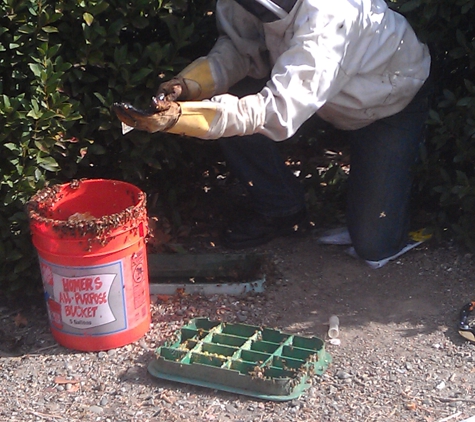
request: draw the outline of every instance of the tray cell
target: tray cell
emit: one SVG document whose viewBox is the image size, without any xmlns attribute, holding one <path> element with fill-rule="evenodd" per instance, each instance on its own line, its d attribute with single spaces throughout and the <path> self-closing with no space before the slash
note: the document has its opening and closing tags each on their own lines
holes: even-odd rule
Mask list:
<svg viewBox="0 0 475 422">
<path fill-rule="evenodd" d="M 275 330 L 267 328 L 261 330 L 260 335 L 258 335 L 258 339 L 267 342 L 276 343 L 280 344 L 286 341 L 290 336 L 290 335 L 285 334 Z"/>
<path fill-rule="evenodd" d="M 206 318 L 197 318 L 192 320 L 189 324 L 182 328 L 188 328 L 193 329 L 197 331 L 200 330 L 209 331 L 218 326 L 221 325 L 218 321 L 212 321 Z"/>
<path fill-rule="evenodd" d="M 181 334 L 180 339 L 182 342 L 187 340 L 190 339 L 199 340 L 206 336 L 208 332 L 206 331 L 201 330 L 199 331 L 194 329 L 186 328 L 188 327 L 183 327 L 181 331 Z"/>
<path fill-rule="evenodd" d="M 182 341 L 178 347 L 179 350 L 189 351 L 194 349 L 197 347 L 198 343 L 199 342 L 193 339 L 188 339 L 183 342 Z"/>
<path fill-rule="evenodd" d="M 190 356 L 189 362 L 184 362 L 192 365 L 195 364 L 200 364 L 215 367 L 221 367 L 225 364 L 227 360 L 224 358 L 213 355 L 200 353 L 191 352 L 191 358 Z"/>
<path fill-rule="evenodd" d="M 321 339 L 314 337 L 309 338 L 299 337 L 295 336 L 292 341 L 292 345 L 298 348 L 314 350 L 314 351 L 318 351 L 322 349 L 323 347 L 323 342 Z"/>
<path fill-rule="evenodd" d="M 229 369 L 239 371 L 242 375 L 247 375 L 255 370 L 256 364 L 239 360 L 232 360 L 230 364 Z"/>
<path fill-rule="evenodd" d="M 176 349 L 164 347 L 161 347 L 160 350 L 159 356 L 167 360 L 178 362 L 185 358 L 187 354 L 187 351 Z"/>
<path fill-rule="evenodd" d="M 229 335 L 218 333 L 214 333 L 211 338 L 211 342 L 221 345 L 227 345 L 237 347 L 241 347 L 247 340 L 247 338 L 235 336 L 233 335 Z"/>
<path fill-rule="evenodd" d="M 272 365 L 270 366 L 281 369 L 286 369 L 291 371 L 294 370 L 299 370 L 305 363 L 305 361 L 299 359 L 295 359 L 287 357 L 284 357 L 274 356 L 272 360 Z"/>
<path fill-rule="evenodd" d="M 278 344 L 262 341 L 256 341 L 251 343 L 250 348 L 252 350 L 267 353 L 272 354 L 279 348 Z"/>
<path fill-rule="evenodd" d="M 250 337 L 254 335 L 259 332 L 259 328 L 255 326 L 248 325 L 230 324 L 224 324 L 223 322 L 222 327 L 222 331 L 220 331 L 224 334 L 228 334 L 243 337 Z"/>
<path fill-rule="evenodd" d="M 247 350 L 242 349 L 239 354 L 239 359 L 243 360 L 244 361 L 254 363 L 254 365 L 258 364 L 262 364 L 266 361 L 267 361 L 270 356 L 269 354 Z"/>
<path fill-rule="evenodd" d="M 267 368 L 264 372 L 264 378 L 273 379 L 273 380 L 282 379 L 296 379 L 300 378 L 300 377 L 296 372 L 278 368 L 274 368 L 270 367 L 271 368 Z"/>
<path fill-rule="evenodd" d="M 232 356 L 238 349 L 234 347 L 218 345 L 216 344 L 203 342 L 201 349 L 201 353 L 203 354 L 210 355 L 214 355 L 223 358 L 227 358 Z"/>
<path fill-rule="evenodd" d="M 285 358 L 285 357 L 289 357 L 295 359 L 299 359 L 305 361 L 311 357 L 312 356 L 316 356 L 311 360 L 318 360 L 318 356 L 316 352 L 312 350 L 305 349 L 301 349 L 293 346 L 284 346 L 282 350 L 282 352 L 281 356 Z"/>
</svg>

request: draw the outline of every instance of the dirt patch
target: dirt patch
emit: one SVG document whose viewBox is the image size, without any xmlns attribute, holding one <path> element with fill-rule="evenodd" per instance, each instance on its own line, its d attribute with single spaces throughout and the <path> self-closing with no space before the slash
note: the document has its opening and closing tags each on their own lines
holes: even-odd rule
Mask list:
<svg viewBox="0 0 475 422">
<path fill-rule="evenodd" d="M 10 421 L 69 420 L 177 421 L 182 420 L 213 421 L 461 421 L 475 414 L 475 371 L 474 346 L 458 335 L 456 326 L 459 309 L 474 296 L 473 256 L 449 245 L 441 246 L 429 241 L 380 269 L 374 270 L 345 254 L 345 247 L 319 245 L 313 235 L 277 239 L 251 252 L 267 253 L 270 261 L 265 292 L 242 297 L 185 295 L 166 298 L 152 296 L 153 324 L 150 331 L 137 343 L 107 352 L 78 353 L 56 345 L 50 334 L 44 305 L 41 300 L 28 303 L 3 303 L 0 309 L 2 322 L 1 337 L 0 379 L 4 390 L 0 415 Z M 339 315 L 341 345 L 324 344 L 333 361 L 328 370 L 298 399 L 287 402 L 264 401 L 245 396 L 152 378 L 145 369 L 153 356 L 153 351 L 191 318 L 201 316 L 227 321 L 267 326 L 303 336 L 316 336 L 326 339 L 328 317 L 333 314 Z"/>
</svg>

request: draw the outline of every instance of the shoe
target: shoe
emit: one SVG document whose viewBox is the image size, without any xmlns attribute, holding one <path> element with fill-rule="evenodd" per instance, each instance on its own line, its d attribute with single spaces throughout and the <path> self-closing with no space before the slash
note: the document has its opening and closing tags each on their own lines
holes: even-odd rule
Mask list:
<svg viewBox="0 0 475 422">
<path fill-rule="evenodd" d="M 322 233 L 322 235 L 317 239 L 317 243 L 325 245 L 351 245 L 352 241 L 349 233 L 347 227 L 340 227 L 334 229 L 328 230 Z"/>
<path fill-rule="evenodd" d="M 222 237 L 223 245 L 228 248 L 235 249 L 245 248 L 258 246 L 264 244 L 277 237 L 290 235 L 298 233 L 303 233 L 308 227 L 307 213 L 305 209 L 295 214 L 283 217 L 270 217 L 260 214 L 254 213 L 249 219 L 235 222 L 225 230 Z"/>
<path fill-rule="evenodd" d="M 377 269 L 382 267 L 388 263 L 388 262 L 397 258 L 412 249 L 418 246 L 425 241 L 411 241 L 397 253 L 389 257 L 376 261 L 365 260 L 366 264 L 373 269 Z M 346 250 L 347 254 L 355 258 L 359 258 L 354 248 L 352 247 Z"/>
</svg>

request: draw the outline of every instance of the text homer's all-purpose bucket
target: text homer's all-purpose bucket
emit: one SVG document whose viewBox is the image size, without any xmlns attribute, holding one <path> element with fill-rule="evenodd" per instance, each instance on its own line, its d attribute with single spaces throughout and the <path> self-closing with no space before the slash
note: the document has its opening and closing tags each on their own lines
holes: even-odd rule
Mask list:
<svg viewBox="0 0 475 422">
<path fill-rule="evenodd" d="M 38 252 L 51 329 L 54 337 L 61 345 L 73 349 L 88 351 L 105 350 L 122 346 L 137 340 L 147 332 L 150 326 L 150 303 L 145 238 L 148 231 L 145 194 L 132 184 L 115 180 L 91 179 L 74 181 L 70 183 L 48 187 L 35 194 L 27 205 L 33 244 Z"/>
</svg>

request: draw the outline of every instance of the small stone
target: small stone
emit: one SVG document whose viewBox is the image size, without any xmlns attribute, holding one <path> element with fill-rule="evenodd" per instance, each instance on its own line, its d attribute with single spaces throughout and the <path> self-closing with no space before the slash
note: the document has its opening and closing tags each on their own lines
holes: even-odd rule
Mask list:
<svg viewBox="0 0 475 422">
<path fill-rule="evenodd" d="M 344 371 L 340 370 L 341 371 L 338 371 L 336 375 L 338 377 L 336 378 L 343 379 L 347 379 L 351 378 L 351 375 L 348 373 Z"/>
<path fill-rule="evenodd" d="M 225 406 L 226 411 L 231 414 L 235 413 L 236 412 L 236 408 L 234 404 L 226 403 Z"/>
<path fill-rule="evenodd" d="M 104 410 L 103 409 L 102 407 L 93 405 L 94 406 L 89 407 L 89 411 L 96 414 L 102 414 Z"/>
<path fill-rule="evenodd" d="M 240 313 L 240 314 L 237 315 L 237 318 L 239 322 L 244 322 L 248 319 L 247 316 Z"/>
</svg>

